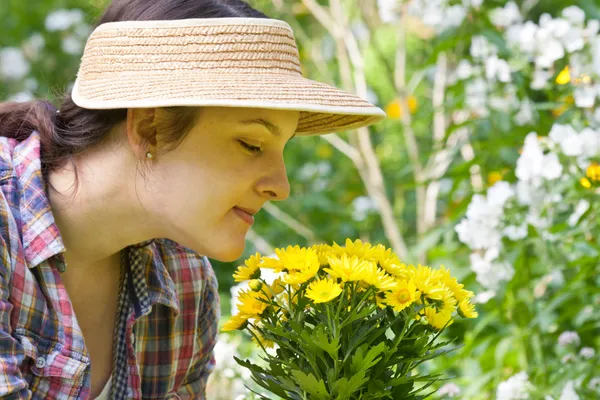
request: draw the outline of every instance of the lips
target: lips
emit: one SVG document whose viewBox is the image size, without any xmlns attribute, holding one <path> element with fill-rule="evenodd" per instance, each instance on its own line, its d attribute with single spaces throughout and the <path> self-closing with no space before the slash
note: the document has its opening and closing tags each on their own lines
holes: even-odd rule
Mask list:
<svg viewBox="0 0 600 400">
<path fill-rule="evenodd" d="M 253 214 L 250 213 L 253 211 L 245 211 L 248 209 L 243 209 L 238 207 L 234 207 L 233 209 L 236 214 L 243 220 L 247 223 L 251 225 L 254 223 L 254 218 Z"/>
</svg>

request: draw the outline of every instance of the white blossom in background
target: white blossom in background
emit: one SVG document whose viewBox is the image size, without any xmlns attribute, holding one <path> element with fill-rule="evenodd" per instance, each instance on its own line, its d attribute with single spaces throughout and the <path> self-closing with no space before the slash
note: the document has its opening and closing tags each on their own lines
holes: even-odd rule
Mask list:
<svg viewBox="0 0 600 400">
<path fill-rule="evenodd" d="M 584 347 L 580 350 L 579 354 L 582 358 L 589 359 L 593 358 L 595 355 L 595 351 L 593 348 L 589 347 Z"/>
<path fill-rule="evenodd" d="M 441 397 L 442 396 L 454 397 L 460 395 L 460 389 L 456 384 L 452 383 L 446 383 L 448 384 L 444 384 L 437 392 L 437 395 Z"/>
<path fill-rule="evenodd" d="M 592 378 L 588 384 L 588 389 L 596 391 L 600 391 L 600 376 Z"/>
<path fill-rule="evenodd" d="M 569 380 L 566 384 L 563 389 L 560 396 L 559 400 L 578 400 L 580 399 L 576 392 L 575 391 L 574 385 L 574 381 Z"/>
<path fill-rule="evenodd" d="M 398 14 L 399 0 L 377 0 L 378 10 L 379 15 L 382 22 L 386 23 L 390 23 L 397 22 L 399 18 Z"/>
<path fill-rule="evenodd" d="M 352 217 L 354 221 L 362 221 L 367 218 L 369 214 L 376 211 L 377 209 L 375 202 L 371 198 L 367 196 L 358 196 L 353 200 L 352 205 Z"/>
<path fill-rule="evenodd" d="M 69 35 L 62 39 L 61 45 L 61 49 L 66 53 L 72 55 L 78 55 L 82 53 L 84 46 L 84 42 L 80 39 L 73 35 Z"/>
<path fill-rule="evenodd" d="M 496 56 L 498 55 L 492 55 L 485 60 L 485 71 L 487 79 L 493 81 L 498 80 L 501 82 L 506 83 L 511 81 L 511 70 L 506 60 L 501 59 Z"/>
<path fill-rule="evenodd" d="M 486 290 L 486 291 L 478 293 L 472 298 L 472 303 L 475 304 L 484 304 L 486 303 L 493 298 L 496 297 L 497 292 L 493 290 Z"/>
<path fill-rule="evenodd" d="M 498 50 L 495 46 L 488 41 L 484 36 L 479 35 L 471 37 L 470 55 L 475 59 L 484 60 L 492 56 L 497 54 Z"/>
<path fill-rule="evenodd" d="M 562 166 L 559 161 L 558 156 L 554 153 L 545 154 L 542 148 L 535 132 L 531 132 L 526 136 L 524 146 L 521 155 L 517 161 L 516 171 L 516 175 L 519 180 L 525 181 L 536 187 L 540 186 L 545 180 L 554 180 L 561 176 L 562 172 Z"/>
<path fill-rule="evenodd" d="M 20 102 L 26 102 L 30 101 L 34 99 L 34 97 L 32 93 L 27 91 L 22 91 L 24 92 L 19 92 L 10 96 L 7 101 Z"/>
<path fill-rule="evenodd" d="M 578 346 L 579 346 L 580 342 L 580 338 L 578 334 L 576 332 L 572 331 L 566 331 L 562 332 L 558 339 L 558 344 L 563 347 L 567 347 L 571 345 Z"/>
<path fill-rule="evenodd" d="M 513 1 L 509 1 L 503 8 L 499 8 L 493 9 L 490 13 L 490 19 L 494 25 L 502 27 L 507 27 L 514 24 L 521 22 L 523 18 L 521 14 L 517 5 Z"/>
<path fill-rule="evenodd" d="M 476 275 L 476 279 L 479 284 L 485 288 L 493 291 L 495 295 L 500 288 L 500 284 L 503 282 L 509 281 L 513 278 L 515 271 L 511 264 L 507 262 L 494 262 L 498 256 L 498 252 L 494 249 L 488 249 L 483 256 L 477 253 L 472 253 L 470 256 L 471 268 Z"/>
<path fill-rule="evenodd" d="M 521 101 L 518 113 L 516 114 L 514 118 L 517 125 L 522 126 L 533 122 L 533 107 L 532 103 L 529 99 L 525 99 Z"/>
<path fill-rule="evenodd" d="M 67 30 L 76 25 L 80 24 L 84 22 L 84 14 L 82 10 L 78 9 L 67 10 L 65 9 L 59 9 L 49 13 L 46 17 L 45 22 L 45 26 L 48 31 L 62 31 Z"/>
<path fill-rule="evenodd" d="M 44 36 L 41 33 L 37 32 L 32 34 L 29 38 L 22 43 L 22 50 L 26 58 L 32 60 L 38 60 L 46 44 Z"/>
<path fill-rule="evenodd" d="M 12 80 L 20 80 L 29 74 L 30 70 L 30 65 L 20 48 L 12 47 L 6 47 L 1 49 L 0 50 L 0 78 L 4 78 Z"/>
<path fill-rule="evenodd" d="M 450 28 L 460 26 L 463 22 L 467 13 L 466 6 L 459 4 L 450 5 L 448 0 L 420 0 L 418 1 L 412 1 L 408 3 L 407 11 L 409 15 L 417 17 L 426 25 L 434 29 L 438 32 L 442 32 Z"/>
<path fill-rule="evenodd" d="M 523 400 L 530 398 L 529 392 L 533 389 L 533 385 L 529 382 L 527 373 L 524 371 L 514 375 L 507 380 L 500 383 L 497 388 L 496 395 L 496 400 Z"/>
</svg>

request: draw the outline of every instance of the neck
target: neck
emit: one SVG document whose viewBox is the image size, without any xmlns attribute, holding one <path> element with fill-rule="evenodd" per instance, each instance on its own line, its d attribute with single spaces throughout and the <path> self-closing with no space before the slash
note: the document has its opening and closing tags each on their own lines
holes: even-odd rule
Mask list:
<svg viewBox="0 0 600 400">
<path fill-rule="evenodd" d="M 105 265 L 107 261 L 115 259 L 120 250 L 130 245 L 160 236 L 147 212 L 141 204 L 134 182 L 143 182 L 143 178 L 137 174 L 134 157 L 127 146 L 119 146 L 109 151 L 91 150 L 76 158 L 79 183 L 75 192 L 75 175 L 73 166 L 69 164 L 64 169 L 50 172 L 49 181 L 55 189 L 49 188 L 49 199 L 54 217 L 66 248 L 65 259 L 70 268 L 88 268 L 101 265 Z"/>
</svg>

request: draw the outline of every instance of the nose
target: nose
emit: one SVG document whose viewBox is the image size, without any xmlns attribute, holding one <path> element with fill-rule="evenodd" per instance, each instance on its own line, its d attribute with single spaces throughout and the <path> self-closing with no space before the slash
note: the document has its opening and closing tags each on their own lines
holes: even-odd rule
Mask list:
<svg viewBox="0 0 600 400">
<path fill-rule="evenodd" d="M 271 163 L 268 169 L 269 173 L 263 176 L 259 181 L 257 185 L 257 189 L 261 195 L 265 196 L 269 201 L 279 201 L 287 199 L 290 194 L 290 186 L 286 171 L 286 167 L 282 158 L 278 163 Z"/>
</svg>

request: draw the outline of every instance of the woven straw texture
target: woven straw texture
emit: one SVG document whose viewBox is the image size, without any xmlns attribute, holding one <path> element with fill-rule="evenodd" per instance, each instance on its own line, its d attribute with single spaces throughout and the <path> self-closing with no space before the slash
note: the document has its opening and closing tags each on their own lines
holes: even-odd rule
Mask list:
<svg viewBox="0 0 600 400">
<path fill-rule="evenodd" d="M 100 25 L 88 39 L 73 91 L 73 101 L 83 108 L 102 109 L 176 106 L 219 106 L 268 108 L 301 111 L 297 134 L 311 135 L 327 133 L 370 125 L 385 118 L 385 112 L 356 95 L 329 85 L 304 78 L 293 33 L 288 24 L 282 21 L 268 19 L 221 18 L 166 21 L 128 21 Z"/>
</svg>

